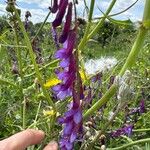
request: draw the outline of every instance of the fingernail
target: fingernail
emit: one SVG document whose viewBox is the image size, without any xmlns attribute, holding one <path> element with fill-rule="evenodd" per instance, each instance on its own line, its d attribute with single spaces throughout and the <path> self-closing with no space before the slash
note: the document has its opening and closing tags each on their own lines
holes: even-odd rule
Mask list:
<svg viewBox="0 0 150 150">
<path fill-rule="evenodd" d="M 50 148 L 51 146 L 51 150 L 57 150 L 58 149 L 58 145 L 56 141 L 52 141 L 48 144 L 49 146 Z"/>
<path fill-rule="evenodd" d="M 45 135 L 44 131 L 40 130 L 38 130 L 39 134 Z"/>
</svg>

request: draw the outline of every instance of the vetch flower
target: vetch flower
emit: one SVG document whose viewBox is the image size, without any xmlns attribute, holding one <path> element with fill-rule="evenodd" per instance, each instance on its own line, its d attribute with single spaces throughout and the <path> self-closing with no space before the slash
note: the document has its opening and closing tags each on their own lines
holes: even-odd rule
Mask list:
<svg viewBox="0 0 150 150">
<path fill-rule="evenodd" d="M 55 27 L 54 29 L 52 25 L 51 30 L 53 39 L 55 43 L 57 49 L 59 49 L 59 46 L 57 33 Z"/>
<path fill-rule="evenodd" d="M 75 59 L 73 53 L 74 46 L 76 39 L 76 34 L 74 30 L 71 30 L 69 33 L 69 34 L 66 41 L 63 45 L 63 48 L 59 50 L 55 53 L 55 58 L 60 59 L 60 67 L 64 70 L 56 73 L 58 74 L 56 74 L 59 80 L 63 80 L 61 81 L 63 82 L 53 87 L 53 90 L 56 94 L 58 98 L 62 100 L 69 96 L 73 95 L 72 94 L 73 83 L 76 77 L 76 66 Z"/>
<path fill-rule="evenodd" d="M 128 116 L 133 115 L 137 113 L 140 115 L 141 114 L 145 112 L 145 103 L 143 98 L 140 102 L 139 107 L 135 108 L 133 108 L 129 111 Z"/>
<path fill-rule="evenodd" d="M 62 21 L 66 11 L 66 9 L 68 5 L 68 0 L 65 0 L 61 1 L 61 4 L 59 6 L 57 14 L 55 19 L 52 23 L 53 27 L 55 28 L 60 25 L 61 25 Z"/>
<path fill-rule="evenodd" d="M 66 41 L 68 34 L 70 30 L 71 23 L 72 17 L 72 3 L 70 2 L 68 7 L 68 11 L 66 17 L 66 21 L 64 27 L 64 28 L 60 37 L 59 40 L 60 43 L 64 43 Z"/>
<path fill-rule="evenodd" d="M 64 128 L 61 138 L 60 142 L 60 146 L 62 150 L 72 150 L 73 148 L 74 143 L 77 138 L 78 138 L 80 133 L 82 133 L 82 113 L 80 101 L 80 96 L 77 96 L 77 94 L 75 90 L 73 90 L 73 101 L 72 105 L 71 105 L 69 110 L 64 115 L 64 117 L 60 118 L 59 119 L 59 123 L 64 124 Z"/>
<path fill-rule="evenodd" d="M 30 12 L 28 11 L 26 11 L 25 16 L 25 26 L 26 32 L 29 26 L 29 19 L 28 18 L 32 16 Z"/>
<path fill-rule="evenodd" d="M 145 111 L 145 102 L 143 98 L 140 102 L 139 112 L 142 113 L 146 112 Z"/>
<path fill-rule="evenodd" d="M 53 0 L 53 5 L 54 6 L 50 7 L 49 8 L 52 13 L 56 13 L 58 9 L 58 0 Z"/>
<path fill-rule="evenodd" d="M 114 137 L 118 137 L 122 135 L 127 135 L 128 137 L 131 136 L 132 132 L 132 131 L 134 127 L 133 125 L 127 125 L 123 127 L 119 129 L 118 129 L 115 131 L 111 132 L 111 136 Z"/>
</svg>

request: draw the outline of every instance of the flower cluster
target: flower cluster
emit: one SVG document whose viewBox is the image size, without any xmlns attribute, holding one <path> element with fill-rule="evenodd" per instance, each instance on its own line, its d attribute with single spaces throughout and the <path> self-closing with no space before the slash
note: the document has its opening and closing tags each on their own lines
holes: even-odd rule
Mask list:
<svg viewBox="0 0 150 150">
<path fill-rule="evenodd" d="M 26 32 L 29 26 L 29 19 L 28 18 L 32 16 L 30 12 L 28 11 L 26 11 L 25 16 L 25 26 Z"/>
<path fill-rule="evenodd" d="M 134 124 L 135 124 L 137 120 L 137 115 L 135 114 L 141 114 L 145 112 L 145 106 L 143 98 L 140 102 L 139 107 L 130 109 L 128 113 L 125 118 L 126 118 L 125 121 L 125 123 L 129 123 L 130 121 L 130 124 L 126 125 L 121 128 L 116 130 L 116 131 L 111 132 L 111 136 L 114 137 L 118 137 L 122 135 L 126 135 L 131 136 L 133 128 L 134 128 Z M 132 120 L 130 119 L 132 115 L 135 115 L 134 118 L 135 116 L 134 120 Z"/>
<path fill-rule="evenodd" d="M 124 135 L 131 136 L 132 132 L 134 126 L 132 125 L 127 125 L 123 127 L 119 129 L 118 129 L 115 131 L 111 132 L 111 136 L 114 137 L 118 137 L 122 135 Z"/>
<path fill-rule="evenodd" d="M 61 149 L 66 150 L 72 150 L 73 148 L 73 144 L 77 138 L 82 132 L 83 128 L 82 130 L 82 113 L 80 105 L 80 97 L 78 97 L 76 92 L 77 91 L 73 90 L 73 101 L 70 105 L 70 107 L 69 111 L 65 113 L 64 117 L 59 119 L 59 122 L 63 124 L 64 124 L 64 130 L 62 134 L 62 139 L 60 141 L 60 145 Z"/>
<path fill-rule="evenodd" d="M 76 70 L 75 59 L 73 54 L 73 50 L 76 39 L 76 35 L 75 31 L 71 30 L 65 43 L 63 44 L 63 48 L 59 50 L 55 53 L 55 58 L 57 58 L 61 60 L 60 63 L 60 67 L 61 67 L 63 71 L 58 71 L 57 73 L 57 77 L 63 81 L 59 84 L 53 87 L 54 92 L 56 93 L 58 98 L 62 100 L 66 98 L 67 96 L 71 96 L 72 94 L 73 83 L 76 77 Z"/>
<path fill-rule="evenodd" d="M 55 58 L 60 60 L 59 64 L 60 68 L 60 69 L 56 71 L 56 74 L 58 78 L 62 82 L 52 87 L 52 88 L 58 99 L 63 100 L 68 96 L 72 96 L 73 97 L 73 101 L 70 105 L 69 110 L 65 113 L 63 117 L 59 118 L 59 123 L 64 125 L 63 126 L 63 131 L 61 137 L 60 144 L 60 148 L 63 150 L 72 150 L 75 141 L 79 136 L 79 135 L 82 131 L 82 112 L 81 108 L 80 99 L 84 97 L 83 96 L 82 84 L 78 68 L 76 61 L 74 49 L 76 42 L 76 38 L 77 24 L 72 30 L 71 26 L 72 18 L 72 3 L 67 0 L 59 0 L 61 1 L 54 0 L 53 4 L 54 5 L 48 9 L 50 9 L 52 13 L 57 13 L 56 17 L 52 23 L 53 31 L 53 36 L 58 49 L 59 45 L 59 44 L 63 44 L 63 47 L 58 50 L 55 54 Z M 59 37 L 58 39 L 56 31 L 58 26 L 60 26 L 65 15 L 66 12 L 66 19 L 62 32 Z"/>
</svg>

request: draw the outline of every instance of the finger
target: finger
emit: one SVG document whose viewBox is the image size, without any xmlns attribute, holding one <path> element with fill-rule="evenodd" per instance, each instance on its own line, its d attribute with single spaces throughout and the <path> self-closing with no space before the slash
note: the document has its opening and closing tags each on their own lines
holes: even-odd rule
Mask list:
<svg viewBox="0 0 150 150">
<path fill-rule="evenodd" d="M 42 140 L 44 137 L 44 132 L 39 130 L 28 129 L 24 131 L 23 131 L 12 136 L 7 139 L 6 138 L 6 143 L 8 144 L 11 149 L 12 150 L 23 150 L 29 146 L 32 145 L 39 144 Z"/>
<path fill-rule="evenodd" d="M 54 141 L 50 142 L 44 149 L 45 150 L 58 150 L 58 144 Z"/>
</svg>

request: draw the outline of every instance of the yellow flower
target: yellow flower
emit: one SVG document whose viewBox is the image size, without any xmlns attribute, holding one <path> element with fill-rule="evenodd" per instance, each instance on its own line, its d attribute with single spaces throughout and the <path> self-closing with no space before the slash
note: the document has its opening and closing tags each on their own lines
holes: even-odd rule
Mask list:
<svg viewBox="0 0 150 150">
<path fill-rule="evenodd" d="M 58 111 L 57 113 L 53 110 L 43 110 L 44 117 L 45 116 L 54 116 L 56 114 L 58 117 L 59 115 Z"/>
<path fill-rule="evenodd" d="M 44 85 L 44 87 L 49 88 L 58 84 L 58 83 L 62 83 L 60 82 L 62 81 L 56 78 L 55 78 L 48 80 Z"/>
<path fill-rule="evenodd" d="M 83 70 L 80 70 L 79 72 L 82 80 L 85 81 L 86 81 L 87 77 L 86 79 L 86 75 Z"/>
</svg>

